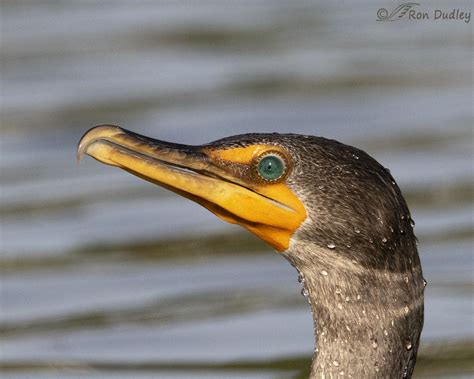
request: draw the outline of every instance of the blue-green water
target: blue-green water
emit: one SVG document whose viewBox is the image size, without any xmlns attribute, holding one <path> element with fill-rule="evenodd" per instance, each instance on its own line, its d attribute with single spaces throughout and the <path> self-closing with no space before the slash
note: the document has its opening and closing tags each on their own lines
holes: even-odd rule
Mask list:
<svg viewBox="0 0 474 379">
<path fill-rule="evenodd" d="M 87 159 L 78 167 L 75 162 L 75 145 L 85 130 L 98 123 L 113 123 L 159 139 L 199 144 L 229 135 L 254 131 L 305 133 L 334 138 L 364 149 L 392 170 L 408 201 L 415 221 L 424 273 L 427 279 L 425 324 L 416 377 L 470 377 L 473 372 L 473 151 L 472 24 L 456 21 L 375 21 L 380 2 L 334 3 L 247 2 L 219 3 L 44 1 L 3 1 L 1 18 L 2 100 L 0 155 L 1 200 L 0 365 L 2 378 L 304 378 L 313 351 L 312 320 L 292 266 L 259 241 L 235 226 L 225 224 L 197 205 L 115 169 Z M 473 7 L 469 1 L 424 3 L 425 9 Z"/>
</svg>

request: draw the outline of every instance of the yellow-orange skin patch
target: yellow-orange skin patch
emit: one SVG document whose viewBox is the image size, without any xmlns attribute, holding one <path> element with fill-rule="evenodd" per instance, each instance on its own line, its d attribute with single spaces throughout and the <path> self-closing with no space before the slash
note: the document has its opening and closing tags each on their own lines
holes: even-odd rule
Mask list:
<svg viewBox="0 0 474 379">
<path fill-rule="evenodd" d="M 261 216 L 261 222 L 249 225 L 237 222 L 274 247 L 278 251 L 283 251 L 287 249 L 292 235 L 300 225 L 306 218 L 307 214 L 304 206 L 300 200 L 286 184 L 284 180 L 281 181 L 271 182 L 261 181 L 257 183 L 248 183 L 249 188 L 262 195 L 278 202 L 293 210 L 292 212 L 287 211 L 284 215 L 274 209 L 269 213 Z M 221 150 L 205 150 L 206 154 L 216 161 L 222 161 L 230 163 L 238 163 L 256 167 L 255 163 L 264 154 L 268 152 L 276 152 L 286 159 L 289 166 L 291 164 L 286 151 L 279 146 L 267 145 L 262 144 Z M 246 202 L 239 204 L 249 213 L 258 213 L 258 210 Z M 278 227 L 272 227 L 269 219 L 273 219 L 274 224 L 277 217 L 281 217 L 285 219 L 278 220 Z M 230 222 L 237 223 L 233 220 L 226 220 Z"/>
<path fill-rule="evenodd" d="M 217 160 L 221 160 L 226 161 L 233 163 L 250 164 L 256 159 L 266 152 L 272 151 L 281 153 L 283 157 L 287 157 L 287 152 L 279 146 L 268 145 L 262 144 L 257 144 L 244 147 L 233 148 L 220 150 L 212 149 L 204 149 L 205 152 L 211 157 Z"/>
</svg>

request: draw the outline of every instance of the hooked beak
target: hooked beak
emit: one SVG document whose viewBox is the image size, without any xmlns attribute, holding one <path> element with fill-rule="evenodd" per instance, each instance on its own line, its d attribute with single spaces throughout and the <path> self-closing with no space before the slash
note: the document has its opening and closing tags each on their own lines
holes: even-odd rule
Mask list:
<svg viewBox="0 0 474 379">
<path fill-rule="evenodd" d="M 77 151 L 78 161 L 86 154 L 103 163 L 121 168 L 137 176 L 175 192 L 202 205 L 218 216 L 226 221 L 241 225 L 261 238 L 279 251 L 287 250 L 291 236 L 306 217 L 306 212 L 301 202 L 286 185 L 257 185 L 250 183 L 216 163 L 208 147 L 192 146 L 170 143 L 143 136 L 113 125 L 101 125 L 88 130 L 80 140 Z"/>
</svg>

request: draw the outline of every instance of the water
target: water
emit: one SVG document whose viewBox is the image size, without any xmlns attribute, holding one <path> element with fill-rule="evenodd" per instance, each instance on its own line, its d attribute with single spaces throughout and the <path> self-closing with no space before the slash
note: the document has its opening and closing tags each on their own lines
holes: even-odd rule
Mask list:
<svg viewBox="0 0 474 379">
<path fill-rule="evenodd" d="M 33 1 L 3 1 L 2 6 L 2 116 L 0 173 L 1 183 L 1 332 L 0 363 L 3 378 L 305 378 L 313 347 L 312 322 L 307 301 L 301 296 L 295 270 L 269 248 L 237 227 L 225 224 L 197 205 L 88 158 L 78 167 L 75 162 L 75 147 L 81 135 L 92 125 L 110 122 L 156 138 L 184 143 L 203 143 L 232 134 L 251 132 L 291 132 L 332 137 L 365 150 L 390 169 L 410 204 L 426 280 L 426 317 L 416 377 L 468 377 L 472 374 L 473 340 L 472 71 L 472 26 L 457 22 L 375 22 L 378 3 L 360 2 L 357 7 L 331 3 L 295 5 L 266 1 L 219 6 L 214 1 L 197 6 L 160 3 Z M 449 7 L 468 8 L 471 3 L 459 1 Z M 429 2 L 433 9 L 447 3 Z"/>
</svg>

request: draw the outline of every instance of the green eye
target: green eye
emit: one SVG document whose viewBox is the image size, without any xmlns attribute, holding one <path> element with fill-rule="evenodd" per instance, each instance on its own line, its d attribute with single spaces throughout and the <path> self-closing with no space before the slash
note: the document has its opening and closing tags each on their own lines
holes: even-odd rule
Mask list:
<svg viewBox="0 0 474 379">
<path fill-rule="evenodd" d="M 286 169 L 286 165 L 284 159 L 279 156 L 275 154 L 269 154 L 260 159 L 257 169 L 260 176 L 264 179 L 270 181 L 274 181 L 280 178 L 284 174 Z"/>
</svg>

